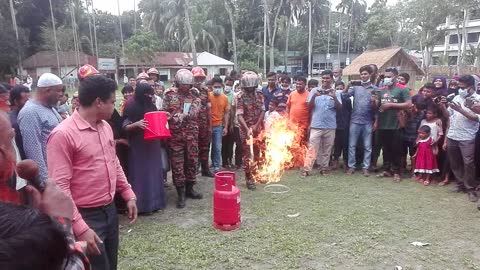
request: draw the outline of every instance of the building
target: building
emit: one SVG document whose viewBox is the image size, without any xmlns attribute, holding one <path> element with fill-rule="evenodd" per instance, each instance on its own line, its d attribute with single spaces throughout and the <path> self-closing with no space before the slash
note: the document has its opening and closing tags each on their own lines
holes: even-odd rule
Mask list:
<svg viewBox="0 0 480 270">
<path fill-rule="evenodd" d="M 374 64 L 378 66 L 379 73 L 383 73 L 387 67 L 396 67 L 400 73 L 404 72 L 409 74 L 411 79 L 408 85 L 413 90 L 415 86 L 415 77 L 424 75 L 423 71 L 406 51 L 399 47 L 393 47 L 391 48 L 387 48 L 365 51 L 359 56 L 348 66 L 343 71 L 343 75 L 349 77 L 349 80 L 355 79 L 359 79 L 359 69 L 365 65 Z"/>
<path fill-rule="evenodd" d="M 467 44 L 466 49 L 468 52 L 470 49 L 470 45 L 476 48 L 480 45 L 480 10 L 470 12 L 470 18 L 464 27 L 462 22 L 460 26 L 460 36 L 458 33 L 457 25 L 450 16 L 446 18 L 445 24 L 439 26 L 439 29 L 445 30 L 446 34 L 442 44 L 438 44 L 434 46 L 432 54 L 432 65 L 447 65 L 447 61 L 446 57 L 448 57 L 448 65 L 456 65 L 457 63 L 459 44 L 461 51 L 464 47 L 463 38 L 464 28 L 466 28 L 467 36 L 466 40 Z"/>
<path fill-rule="evenodd" d="M 338 67 L 345 68 L 349 62 L 351 63 L 360 54 L 356 53 L 349 53 L 348 58 L 346 52 L 341 52 L 340 54 L 336 53 L 318 54 L 312 54 L 312 70 L 316 70 L 321 71 L 328 69 L 332 69 Z"/>
<path fill-rule="evenodd" d="M 136 77 L 140 72 L 145 71 L 154 66 L 160 73 L 160 80 L 165 81 L 172 81 L 178 69 L 186 68 L 190 69 L 193 65 L 192 53 L 178 52 L 157 52 L 150 63 L 146 64 L 134 59 L 120 58 L 119 73 L 121 79 L 124 73 L 129 77 Z M 204 68 L 208 79 L 212 78 L 215 75 L 228 75 L 234 66 L 234 63 L 222 58 L 207 52 L 197 53 L 197 58 L 198 66 Z"/>
<path fill-rule="evenodd" d="M 288 50 L 286 60 L 287 58 L 287 68 L 285 71 L 285 64 L 280 65 L 275 67 L 275 71 L 286 72 L 293 75 L 298 74 L 303 72 L 304 62 L 304 58 L 305 58 L 300 51 L 289 51 Z M 285 53 L 283 53 L 282 58 L 282 62 L 284 62 L 285 57 Z"/>
<path fill-rule="evenodd" d="M 43 74 L 46 73 L 53 73 L 59 75 L 62 79 L 72 74 L 75 78 L 77 77 L 78 67 L 86 64 L 90 64 L 96 67 L 96 57 L 88 55 L 82 52 L 79 52 L 79 62 L 77 62 L 77 56 L 75 51 L 58 51 L 59 56 L 60 72 L 58 69 L 57 64 L 56 51 L 41 51 L 29 57 L 22 62 L 23 70 L 35 80 Z"/>
<path fill-rule="evenodd" d="M 212 54 L 208 52 L 203 52 L 197 55 L 197 64 L 205 70 L 208 79 L 212 79 L 214 75 L 228 76 L 234 68 L 234 63 L 232 62 Z M 193 60 L 188 65 L 193 67 Z"/>
</svg>

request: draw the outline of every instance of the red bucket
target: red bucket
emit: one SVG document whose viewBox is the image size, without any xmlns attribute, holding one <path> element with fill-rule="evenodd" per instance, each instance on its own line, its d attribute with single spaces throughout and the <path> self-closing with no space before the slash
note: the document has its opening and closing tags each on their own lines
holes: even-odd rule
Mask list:
<svg viewBox="0 0 480 270">
<path fill-rule="evenodd" d="M 144 132 L 144 139 L 146 140 L 163 139 L 170 138 L 171 134 L 169 129 L 168 122 L 167 113 L 163 111 L 156 111 L 154 112 L 149 112 L 144 115 L 144 118 L 148 125 Z"/>
</svg>

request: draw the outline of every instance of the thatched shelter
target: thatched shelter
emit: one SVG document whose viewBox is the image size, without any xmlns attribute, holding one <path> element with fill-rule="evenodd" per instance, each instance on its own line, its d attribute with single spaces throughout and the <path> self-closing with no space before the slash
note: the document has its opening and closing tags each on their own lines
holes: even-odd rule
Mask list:
<svg viewBox="0 0 480 270">
<path fill-rule="evenodd" d="M 366 51 L 352 61 L 350 65 L 343 70 L 343 75 L 348 76 L 350 80 L 359 78 L 359 71 L 360 67 L 370 64 L 376 64 L 379 70 L 379 73 L 383 73 L 387 67 L 396 67 L 400 73 L 404 72 L 410 74 L 410 81 L 408 87 L 414 90 L 416 77 L 424 75 L 423 71 L 415 62 L 406 51 L 399 47 L 393 47 L 391 48 L 387 48 L 371 50 Z"/>
</svg>

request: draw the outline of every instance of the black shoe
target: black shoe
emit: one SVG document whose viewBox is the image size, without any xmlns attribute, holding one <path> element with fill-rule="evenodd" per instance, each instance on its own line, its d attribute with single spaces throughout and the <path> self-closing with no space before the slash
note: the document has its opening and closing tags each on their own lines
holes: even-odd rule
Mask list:
<svg viewBox="0 0 480 270">
<path fill-rule="evenodd" d="M 200 193 L 195 191 L 193 188 L 194 183 L 190 182 L 187 182 L 186 185 L 186 196 L 187 198 L 196 199 L 202 199 L 203 197 L 204 196 Z"/>
<path fill-rule="evenodd" d="M 201 164 L 201 175 L 207 177 L 213 178 L 214 176 L 214 175 L 209 168 L 208 163 L 207 164 L 203 163 L 205 164 Z"/>
<path fill-rule="evenodd" d="M 478 196 L 475 191 L 469 191 L 468 194 L 469 200 L 472 202 L 477 202 L 479 200 Z"/>
<path fill-rule="evenodd" d="M 186 206 L 185 199 L 186 192 L 185 191 L 185 187 L 176 187 L 178 196 L 177 201 L 176 207 L 182 209 L 180 208 L 184 208 Z"/>
<path fill-rule="evenodd" d="M 252 190 L 250 191 L 256 190 L 256 186 L 254 182 L 248 182 L 247 185 L 247 189 Z"/>
</svg>

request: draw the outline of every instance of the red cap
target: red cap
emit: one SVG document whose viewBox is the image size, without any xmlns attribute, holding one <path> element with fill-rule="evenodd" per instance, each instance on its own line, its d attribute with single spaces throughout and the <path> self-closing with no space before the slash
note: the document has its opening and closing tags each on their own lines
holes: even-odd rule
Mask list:
<svg viewBox="0 0 480 270">
<path fill-rule="evenodd" d="M 191 71 L 194 77 L 206 77 L 204 70 L 200 67 L 194 67 Z"/>
<path fill-rule="evenodd" d="M 89 76 L 95 74 L 99 74 L 99 71 L 94 67 L 88 64 L 86 64 L 79 68 L 78 73 L 78 77 L 80 80 L 84 79 Z"/>
</svg>

